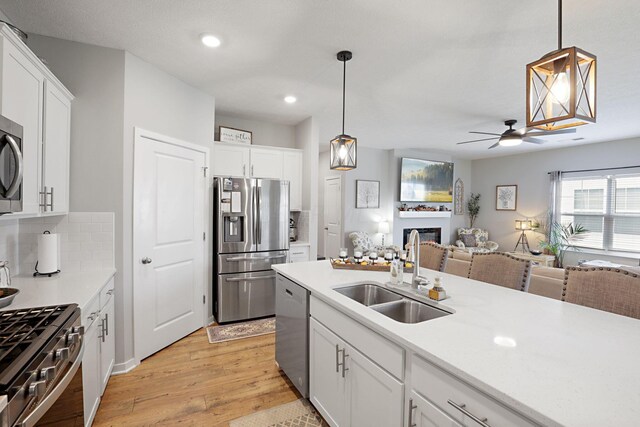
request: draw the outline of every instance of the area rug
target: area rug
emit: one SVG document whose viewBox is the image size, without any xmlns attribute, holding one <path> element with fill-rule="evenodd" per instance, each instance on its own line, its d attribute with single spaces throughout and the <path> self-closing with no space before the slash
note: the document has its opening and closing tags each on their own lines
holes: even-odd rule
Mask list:
<svg viewBox="0 0 640 427">
<path fill-rule="evenodd" d="M 227 325 L 217 325 L 206 327 L 208 338 L 210 343 L 216 343 L 252 337 L 269 334 L 275 332 L 275 318 L 270 318 L 266 319 L 263 319 Z"/>
<path fill-rule="evenodd" d="M 246 416 L 230 421 L 229 427 L 328 427 L 328 425 L 305 398 L 268 409 Z"/>
</svg>

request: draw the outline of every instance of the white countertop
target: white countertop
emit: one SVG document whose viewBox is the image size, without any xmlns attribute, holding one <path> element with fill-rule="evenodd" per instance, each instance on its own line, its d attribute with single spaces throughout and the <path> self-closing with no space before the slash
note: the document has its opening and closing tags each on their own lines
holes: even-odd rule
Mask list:
<svg viewBox="0 0 640 427">
<path fill-rule="evenodd" d="M 11 305 L 0 310 L 6 310 L 53 305 L 76 303 L 84 311 L 85 307 L 100 290 L 116 273 L 116 269 L 102 269 L 83 272 L 63 272 L 51 277 L 35 277 L 23 275 L 13 277 L 11 286 L 20 290 Z"/>
<path fill-rule="evenodd" d="M 328 261 L 274 265 L 275 270 L 310 290 L 312 294 L 391 340 L 405 346 L 472 385 L 543 425 L 598 426 L 637 426 L 640 420 L 640 320 L 629 318 L 430 270 L 421 269 L 422 275 L 432 280 L 437 275 L 441 276 L 449 298 L 438 304 L 454 314 L 418 324 L 401 324 L 332 290 L 333 287 L 363 281 L 387 282 L 390 274 L 332 269 Z M 493 341 L 500 336 L 498 340 L 516 344 L 512 347 L 499 346 Z"/>
<path fill-rule="evenodd" d="M 305 241 L 297 240 L 299 241 L 291 242 L 290 243 L 290 247 L 293 246 L 310 246 L 310 243 Z"/>
</svg>

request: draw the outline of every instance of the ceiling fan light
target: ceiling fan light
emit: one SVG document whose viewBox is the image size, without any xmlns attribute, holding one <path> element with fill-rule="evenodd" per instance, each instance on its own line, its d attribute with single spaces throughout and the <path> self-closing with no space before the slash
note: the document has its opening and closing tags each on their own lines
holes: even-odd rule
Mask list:
<svg viewBox="0 0 640 427">
<path fill-rule="evenodd" d="M 499 139 L 499 145 L 503 147 L 511 147 L 519 145 L 523 142 L 521 137 L 518 135 L 505 135 Z"/>
</svg>

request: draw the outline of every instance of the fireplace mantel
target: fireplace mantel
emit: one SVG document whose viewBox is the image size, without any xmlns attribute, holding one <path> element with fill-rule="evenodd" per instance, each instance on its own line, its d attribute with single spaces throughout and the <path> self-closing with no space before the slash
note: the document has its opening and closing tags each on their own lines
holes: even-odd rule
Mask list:
<svg viewBox="0 0 640 427">
<path fill-rule="evenodd" d="M 401 218 L 451 218 L 451 211 L 398 211 L 398 217 Z"/>
</svg>

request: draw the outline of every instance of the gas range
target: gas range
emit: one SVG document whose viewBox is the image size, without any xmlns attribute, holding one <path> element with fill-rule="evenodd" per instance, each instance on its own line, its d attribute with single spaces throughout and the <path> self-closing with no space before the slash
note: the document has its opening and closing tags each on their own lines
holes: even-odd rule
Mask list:
<svg viewBox="0 0 640 427">
<path fill-rule="evenodd" d="M 65 389 L 78 369 L 82 360 L 84 328 L 80 324 L 80 310 L 76 304 L 0 311 L 0 399 L 7 399 L 6 407 L 0 412 L 0 426 L 31 426 L 38 422 Z"/>
</svg>

